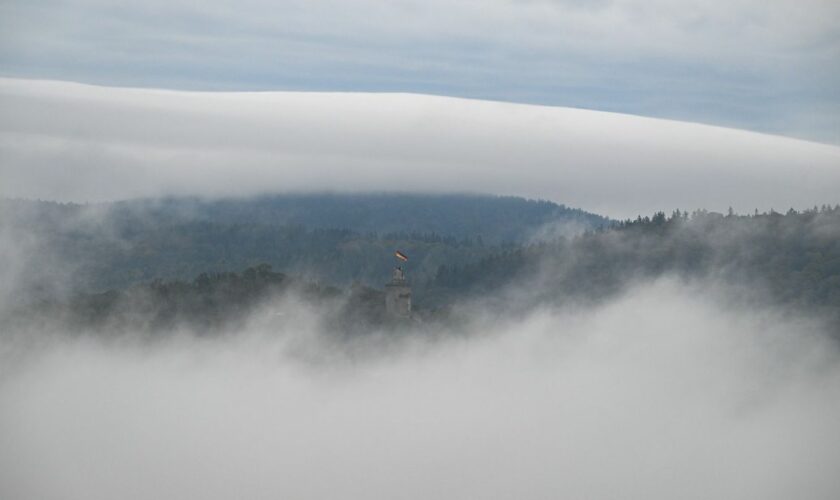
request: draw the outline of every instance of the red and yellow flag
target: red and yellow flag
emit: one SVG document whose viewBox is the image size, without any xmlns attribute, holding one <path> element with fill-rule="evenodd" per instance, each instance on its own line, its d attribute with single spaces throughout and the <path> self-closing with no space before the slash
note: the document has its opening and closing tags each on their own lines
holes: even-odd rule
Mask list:
<svg viewBox="0 0 840 500">
<path fill-rule="evenodd" d="M 400 260 L 405 262 L 409 260 L 407 255 L 398 250 L 395 253 L 395 257 Z"/>
</svg>

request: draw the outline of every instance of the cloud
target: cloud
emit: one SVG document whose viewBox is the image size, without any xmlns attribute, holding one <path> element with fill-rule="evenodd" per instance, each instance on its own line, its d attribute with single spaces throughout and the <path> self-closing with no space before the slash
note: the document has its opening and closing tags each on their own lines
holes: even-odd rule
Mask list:
<svg viewBox="0 0 840 500">
<path fill-rule="evenodd" d="M 194 89 L 261 89 L 405 91 L 571 106 L 674 118 L 794 135 L 840 144 L 836 88 L 839 84 L 837 26 L 840 9 L 832 0 L 760 0 L 667 2 L 663 0 L 565 1 L 419 1 L 381 2 L 299 1 L 269 2 L 264 0 L 202 2 L 154 1 L 118 6 L 98 0 L 66 2 L 5 2 L 0 23 L 0 66 L 4 75 L 74 80 L 107 84 Z"/>
<path fill-rule="evenodd" d="M 665 280 L 637 288 L 621 298 L 594 309 L 565 312 L 542 310 L 515 321 L 477 317 L 464 331 L 446 332 L 435 342 L 412 336 L 398 348 L 381 348 L 363 354 L 317 339 L 305 320 L 284 330 L 266 330 L 256 320 L 248 333 L 211 339 L 184 336 L 151 344 L 28 336 L 4 345 L 0 378 L 0 493 L 11 498 L 307 498 L 546 498 L 569 497 L 624 498 L 835 498 L 840 488 L 833 466 L 840 458 L 836 424 L 840 415 L 840 378 L 836 347 L 820 335 L 819 323 L 766 310 L 736 311 L 720 304 L 715 288 L 692 288 Z"/>
<path fill-rule="evenodd" d="M 658 210 L 706 208 L 723 212 L 730 206 L 742 212 L 836 203 L 840 185 L 840 148 L 723 128 L 582 110 L 402 94 L 316 93 L 204 93 L 94 87 L 67 83 L 0 79 L 0 97 L 4 111 L 0 119 L 0 174 L 3 178 L 0 196 L 92 201 L 175 194 L 234 196 L 265 192 L 321 190 L 356 191 L 385 190 L 446 192 L 473 191 L 543 198 L 617 217 L 629 217 Z"/>
</svg>

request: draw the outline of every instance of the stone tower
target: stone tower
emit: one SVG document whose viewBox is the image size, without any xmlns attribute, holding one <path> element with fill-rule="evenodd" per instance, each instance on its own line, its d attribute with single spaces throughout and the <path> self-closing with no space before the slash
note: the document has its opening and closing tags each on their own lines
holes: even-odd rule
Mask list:
<svg viewBox="0 0 840 500">
<path fill-rule="evenodd" d="M 409 284 L 406 280 L 404 272 L 400 266 L 393 269 L 391 281 L 385 285 L 385 291 L 386 311 L 388 315 L 393 318 L 409 318 L 411 315 L 411 289 Z"/>
</svg>

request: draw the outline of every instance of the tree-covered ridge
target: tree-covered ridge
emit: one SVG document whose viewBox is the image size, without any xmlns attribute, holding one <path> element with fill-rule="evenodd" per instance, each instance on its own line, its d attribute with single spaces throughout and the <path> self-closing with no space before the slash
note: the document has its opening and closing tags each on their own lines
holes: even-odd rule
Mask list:
<svg viewBox="0 0 840 500">
<path fill-rule="evenodd" d="M 497 314 L 542 304 L 573 304 L 605 300 L 635 283 L 667 275 L 722 282 L 743 293 L 744 300 L 766 300 L 783 310 L 810 311 L 828 319 L 834 329 L 840 328 L 840 207 L 745 216 L 697 211 L 692 214 L 676 211 L 669 217 L 662 213 L 625 221 L 574 237 L 498 250 L 466 241 L 446 243 L 468 255 L 464 264 L 440 264 L 430 282 L 413 284 L 418 316 L 432 322 L 449 318 L 448 306 L 470 300 L 493 300 Z M 164 329 L 183 324 L 209 331 L 244 319 L 259 306 L 290 291 L 322 310 L 323 319 L 342 331 L 364 330 L 387 324 L 382 287 L 360 284 L 339 286 L 273 270 L 269 264 L 259 264 L 240 272 L 202 272 L 189 279 L 155 280 L 102 293 L 75 293 L 63 300 L 42 300 L 17 309 L 16 320 L 43 318 L 82 328 Z M 357 244 L 355 233 L 296 229 L 317 238 L 335 238 L 347 245 Z M 416 236 L 416 241 L 431 245 L 443 245 L 443 238 L 435 235 Z M 383 249 L 382 268 L 390 267 L 391 251 Z M 328 268 L 340 259 L 334 255 L 320 264 Z M 489 252 L 482 256 L 475 248 Z M 186 240 L 196 242 L 194 235 Z"/>
<path fill-rule="evenodd" d="M 840 207 L 824 207 L 799 212 L 792 210 L 784 214 L 773 212 L 746 216 L 698 211 L 691 214 L 676 211 L 669 217 L 662 213 L 621 222 L 609 228 L 589 232 L 578 237 L 521 247 L 483 258 L 469 265 L 440 266 L 430 292 L 441 298 L 479 296 L 512 285 L 526 285 L 519 290 L 534 290 L 530 300 L 538 301 L 599 300 L 621 290 L 630 283 L 670 273 L 685 277 L 713 278 L 730 285 L 744 287 L 753 296 L 759 296 L 788 307 L 814 309 L 840 320 Z"/>
<path fill-rule="evenodd" d="M 159 335 L 184 329 L 197 334 L 216 334 L 243 329 L 255 318 L 269 331 L 292 324 L 297 325 L 306 314 L 301 314 L 301 309 L 313 311 L 308 317 L 333 334 L 352 334 L 367 333 L 397 326 L 433 324 L 449 317 L 439 311 L 423 310 L 408 319 L 389 317 L 385 310 L 385 293 L 381 290 L 357 284 L 344 288 L 314 283 L 274 271 L 270 265 L 262 264 L 239 272 L 203 273 L 191 280 L 157 280 L 123 289 L 96 293 L 76 293 L 65 299 L 47 299 L 29 303 L 0 316 L 0 329 L 19 331 L 29 328 L 48 330 L 56 325 L 69 333 L 92 332 L 113 335 L 122 333 Z"/>
<path fill-rule="evenodd" d="M 45 288 L 60 275 L 69 277 L 73 288 L 92 291 L 120 288 L 157 279 L 189 279 L 203 272 L 233 272 L 265 262 L 286 273 L 305 277 L 312 281 L 345 285 L 357 281 L 375 286 L 387 279 L 393 251 L 398 247 L 411 256 L 411 277 L 419 286 L 432 280 L 439 265 L 465 263 L 522 242 L 538 233 L 543 226 L 569 223 L 573 230 L 598 227 L 607 221 L 602 217 L 548 202 L 506 197 L 449 195 L 324 195 L 285 195 L 242 200 L 205 201 L 179 198 L 133 201 L 92 206 L 15 200 L 0 201 L 0 228 L 11 238 L 30 241 L 24 261 L 30 288 Z"/>
<path fill-rule="evenodd" d="M 281 296 L 291 291 L 313 304 L 325 304 L 342 293 L 337 288 L 310 283 L 273 271 L 269 265 L 263 264 L 240 272 L 202 273 L 192 280 L 157 280 L 123 289 L 97 293 L 77 293 L 65 300 L 48 299 L 31 303 L 14 311 L 7 320 L 18 326 L 42 323 L 47 325 L 57 323 L 70 331 L 92 330 L 142 332 L 168 331 L 183 326 L 198 332 L 211 332 L 226 327 L 236 327 L 259 307 L 271 299 Z"/>
<path fill-rule="evenodd" d="M 244 199 L 205 200 L 185 198 L 174 198 L 120 202 L 113 206 L 115 212 L 130 218 L 140 214 L 153 217 L 175 217 L 225 224 L 300 225 L 308 228 L 331 229 L 338 228 L 360 233 L 379 233 L 434 234 L 457 239 L 483 239 L 487 244 L 520 243 L 532 237 L 535 231 L 546 223 L 573 222 L 584 228 L 602 227 L 611 221 L 605 217 L 544 200 L 531 200 L 519 197 L 459 194 L 414 194 L 404 193 L 352 194 L 325 193 L 321 194 L 291 194 L 266 196 Z"/>
</svg>

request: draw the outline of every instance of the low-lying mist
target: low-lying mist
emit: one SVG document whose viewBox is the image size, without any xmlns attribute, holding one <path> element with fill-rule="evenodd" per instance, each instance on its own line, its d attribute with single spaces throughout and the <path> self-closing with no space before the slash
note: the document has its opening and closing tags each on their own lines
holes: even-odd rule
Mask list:
<svg viewBox="0 0 840 500">
<path fill-rule="evenodd" d="M 513 319 L 479 308 L 470 312 L 467 324 L 394 336 L 382 333 L 341 340 L 324 329 L 317 310 L 290 298 L 259 310 L 240 331 L 209 337 L 186 331 L 149 342 L 140 337 L 66 336 L 58 325 L 53 332 L 4 333 L 0 351 L 0 497 L 49 499 L 214 498 L 809 498 L 837 498 L 840 488 L 836 465 L 840 459 L 840 366 L 836 341 L 830 340 L 818 318 L 781 314 L 777 308 L 728 306 L 728 293 L 713 284 L 665 278 L 633 286 L 615 298 L 586 308 L 538 308 Z"/>
</svg>

